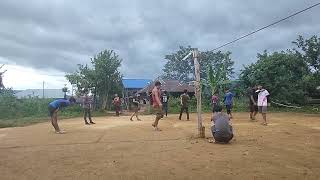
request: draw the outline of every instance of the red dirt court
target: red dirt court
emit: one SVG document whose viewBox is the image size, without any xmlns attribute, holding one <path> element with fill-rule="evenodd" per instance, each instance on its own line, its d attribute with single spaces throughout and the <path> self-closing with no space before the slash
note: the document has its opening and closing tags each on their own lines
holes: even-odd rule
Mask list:
<svg viewBox="0 0 320 180">
<path fill-rule="evenodd" d="M 193 121 L 177 121 L 177 115 L 171 115 L 160 122 L 161 132 L 154 132 L 151 125 L 154 116 L 142 116 L 143 121 L 130 122 L 127 116 L 119 117 L 104 117 L 94 118 L 97 125 L 85 126 L 81 118 L 70 119 L 60 121 L 60 126 L 68 133 L 62 135 L 53 133 L 53 129 L 49 122 L 37 124 L 26 127 L 0 129 L 0 168 L 1 180 L 49 180 L 53 179 L 58 180 L 93 180 L 97 179 L 106 180 L 122 179 L 139 180 L 181 180 L 193 179 L 198 180 L 218 180 L 227 179 L 248 180 L 277 179 L 300 180 L 304 179 L 313 180 L 320 180 L 320 115 L 313 115 L 293 113 L 273 113 L 269 114 L 270 123 L 268 127 L 261 126 L 259 122 L 248 122 L 248 113 L 235 113 L 233 124 L 235 132 L 235 138 L 230 144 L 224 145 L 208 143 L 208 139 L 196 139 L 197 129 L 196 114 L 191 115 Z M 206 136 L 210 138 L 210 114 L 204 115 L 206 127 Z"/>
</svg>

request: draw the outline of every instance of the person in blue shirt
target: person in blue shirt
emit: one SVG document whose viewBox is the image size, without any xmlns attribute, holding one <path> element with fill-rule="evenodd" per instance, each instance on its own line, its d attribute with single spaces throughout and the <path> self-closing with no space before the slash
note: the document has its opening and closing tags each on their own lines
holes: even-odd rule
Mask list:
<svg viewBox="0 0 320 180">
<path fill-rule="evenodd" d="M 64 134 L 65 132 L 61 130 L 60 129 L 57 120 L 57 114 L 59 110 L 65 107 L 67 107 L 76 103 L 76 102 L 75 98 L 71 97 L 70 98 L 69 100 L 65 99 L 59 99 L 55 100 L 48 105 L 49 114 L 51 118 L 51 122 L 54 128 L 56 133 L 59 134 Z"/>
<path fill-rule="evenodd" d="M 223 102 L 224 102 L 226 107 L 227 113 L 228 114 L 230 119 L 232 119 L 232 111 L 231 113 L 232 109 L 233 101 L 234 94 L 229 91 L 231 90 L 227 89 L 226 90 L 226 94 L 225 94 Z"/>
</svg>

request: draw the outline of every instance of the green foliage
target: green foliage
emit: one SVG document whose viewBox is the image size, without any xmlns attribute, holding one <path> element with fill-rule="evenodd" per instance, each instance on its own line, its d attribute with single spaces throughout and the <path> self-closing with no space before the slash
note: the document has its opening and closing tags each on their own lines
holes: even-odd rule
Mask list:
<svg viewBox="0 0 320 180">
<path fill-rule="evenodd" d="M 308 65 L 309 70 L 309 74 L 304 77 L 303 81 L 305 85 L 308 95 L 314 97 L 320 98 L 320 92 L 315 89 L 319 86 L 320 86 L 320 40 L 317 36 L 313 36 L 309 39 L 305 39 L 301 36 L 299 36 L 297 40 L 293 42 L 299 49 L 300 50 L 296 50 L 296 53 L 300 55 Z"/>
<path fill-rule="evenodd" d="M 275 52 L 269 55 L 266 51 L 262 54 L 258 54 L 258 61 L 244 68 L 241 73 L 240 78 L 247 87 L 251 87 L 258 84 L 263 85 L 270 92 L 272 99 L 277 100 L 281 102 L 288 103 L 304 104 L 304 99 L 305 93 L 303 78 L 308 74 L 308 70 L 307 65 L 303 60 L 300 55 L 291 51 L 283 52 Z"/>
<path fill-rule="evenodd" d="M 313 36 L 309 39 L 305 39 L 300 35 L 297 40 L 293 42 L 300 50 L 295 49 L 268 54 L 266 51 L 262 54 L 258 54 L 258 61 L 255 63 L 245 67 L 241 72 L 240 79 L 246 87 L 252 87 L 253 85 L 260 84 L 266 87 L 270 92 L 272 99 L 279 101 L 283 103 L 305 104 L 308 96 L 320 98 L 320 92 L 315 88 L 320 85 L 320 74 L 319 70 L 320 66 L 320 38 Z"/>
<path fill-rule="evenodd" d="M 66 75 L 66 77 L 70 83 L 76 85 L 78 90 L 77 94 L 81 94 L 90 90 L 94 95 L 99 97 L 102 104 L 101 109 L 110 109 L 106 106 L 111 103 L 110 102 L 112 98 L 115 93 L 121 94 L 123 88 L 122 81 L 122 76 L 118 69 L 121 65 L 121 60 L 118 55 L 116 55 L 114 51 L 110 50 L 104 50 L 95 56 L 91 59 L 91 63 L 92 69 L 87 65 L 78 65 L 79 69 L 75 72 L 71 74 Z"/>
<path fill-rule="evenodd" d="M 180 50 L 164 57 L 167 61 L 164 67 L 163 72 L 164 72 L 163 77 L 165 79 L 173 79 L 178 80 L 182 82 L 188 82 L 193 80 L 195 76 L 194 67 L 194 63 L 191 55 L 185 60 L 182 59 L 193 50 L 190 46 L 186 47 L 180 46 Z M 231 52 L 222 53 L 221 51 L 216 52 L 210 51 L 206 51 L 204 52 L 200 52 L 200 75 L 202 79 L 207 79 L 207 68 L 212 67 L 214 71 L 218 71 L 221 67 L 225 68 L 225 78 L 231 77 L 233 73 L 233 69 L 232 67 L 234 63 L 230 58 Z"/>
<path fill-rule="evenodd" d="M 297 53 L 301 54 L 305 61 L 306 62 L 308 63 L 309 67 L 313 69 L 315 73 L 316 72 L 319 72 L 320 68 L 320 38 L 316 37 L 318 36 L 313 36 L 310 38 L 305 40 L 301 35 L 300 35 L 297 40 L 293 42 L 303 53 L 300 53 L 298 50 Z"/>
<path fill-rule="evenodd" d="M 222 94 L 227 85 L 228 85 L 232 82 L 228 79 L 227 71 L 224 65 L 219 65 L 221 66 L 214 69 L 216 70 L 213 70 L 212 66 L 209 66 L 208 70 L 207 79 L 202 81 L 205 83 L 203 84 L 209 85 L 209 86 L 211 89 L 211 94 L 217 93 Z"/>
</svg>

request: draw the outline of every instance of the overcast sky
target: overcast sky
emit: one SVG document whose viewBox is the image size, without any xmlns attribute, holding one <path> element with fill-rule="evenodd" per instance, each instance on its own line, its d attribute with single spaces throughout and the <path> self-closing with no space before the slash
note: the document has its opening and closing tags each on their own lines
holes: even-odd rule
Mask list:
<svg viewBox="0 0 320 180">
<path fill-rule="evenodd" d="M 46 81 L 45 88 L 61 88 L 66 82 L 64 74 L 75 70 L 78 63 L 89 63 L 90 57 L 105 49 L 114 49 L 123 60 L 121 71 L 126 78 L 154 78 L 161 74 L 164 63 L 164 56 L 177 50 L 180 45 L 196 47 L 203 51 L 212 49 L 235 38 L 318 2 L 319 0 L 215 0 L 116 0 L 112 1 L 104 0 L 89 0 L 85 1 L 67 0 L 30 0 L 26 1 L 16 0 L 0 0 L 0 64 L 5 62 L 8 71 L 4 76 L 5 86 L 17 89 L 42 88 L 42 81 Z M 266 49 L 271 52 L 277 50 L 284 50 L 292 47 L 291 41 L 295 40 L 299 34 L 308 37 L 312 35 L 320 35 L 320 6 L 319 6 L 304 13 L 234 44 L 221 49 L 223 51 L 231 51 L 238 73 L 242 66 L 256 61 L 256 54 Z"/>
</svg>

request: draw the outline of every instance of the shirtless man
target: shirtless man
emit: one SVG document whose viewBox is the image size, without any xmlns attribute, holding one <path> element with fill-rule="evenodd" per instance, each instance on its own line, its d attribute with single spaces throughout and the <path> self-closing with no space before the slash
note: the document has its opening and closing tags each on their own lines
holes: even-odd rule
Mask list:
<svg viewBox="0 0 320 180">
<path fill-rule="evenodd" d="M 155 86 L 152 91 L 152 97 L 154 113 L 156 114 L 156 117 L 154 123 L 152 125 L 156 131 L 161 131 L 158 127 L 158 123 L 161 118 L 163 118 L 162 104 L 160 96 L 161 96 L 161 92 L 160 87 L 161 89 L 161 83 L 158 81 L 156 81 L 155 84 Z"/>
</svg>

